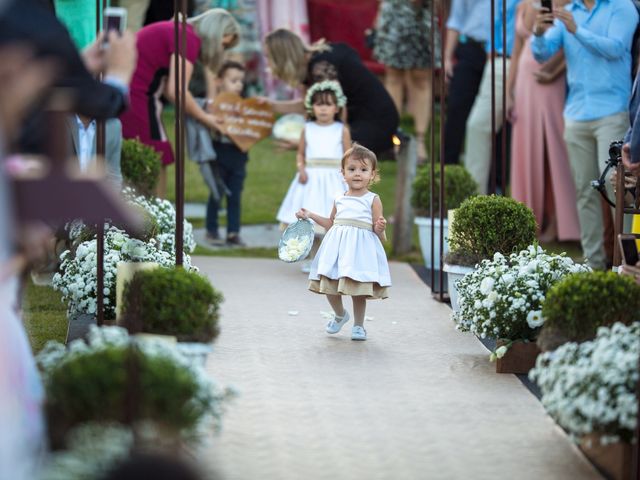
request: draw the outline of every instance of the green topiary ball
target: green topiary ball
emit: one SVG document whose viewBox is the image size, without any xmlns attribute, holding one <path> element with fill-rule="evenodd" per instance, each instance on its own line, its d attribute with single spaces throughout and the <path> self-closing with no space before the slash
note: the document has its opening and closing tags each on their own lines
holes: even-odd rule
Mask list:
<svg viewBox="0 0 640 480">
<path fill-rule="evenodd" d="M 477 196 L 466 199 L 455 212 L 454 219 L 449 228 L 449 246 L 450 252 L 447 257 L 447 262 L 452 263 L 473 266 L 482 260 L 492 258 L 494 254 L 498 252 L 506 256 L 512 253 L 522 251 L 535 242 L 537 226 L 533 212 L 523 204 L 510 198 L 494 195 L 489 196 Z"/>
<path fill-rule="evenodd" d="M 158 180 L 161 166 L 160 161 L 161 154 L 151 147 L 144 144 L 136 139 L 126 139 L 122 142 L 121 165 L 121 170 L 123 178 L 125 184 L 133 188 L 142 195 L 148 196 L 152 195 L 155 190 Z"/>
<path fill-rule="evenodd" d="M 457 209 L 465 199 L 473 195 L 477 194 L 478 188 L 477 184 L 468 171 L 462 165 L 445 165 L 444 170 L 444 175 L 445 185 L 444 189 L 445 199 L 445 209 Z M 430 216 L 431 180 L 431 168 L 428 164 L 418 168 L 418 172 L 413 184 L 412 204 L 419 216 Z M 434 215 L 438 215 L 440 206 L 439 198 L 440 178 L 440 168 L 438 165 L 435 170 L 435 178 L 434 203 L 433 207 Z"/>
<path fill-rule="evenodd" d="M 545 320 L 538 342 L 542 350 L 552 350 L 569 341 L 581 342 L 595 338 L 598 327 L 611 325 L 617 322 L 629 324 L 640 320 L 640 287 L 631 277 L 619 275 L 615 273 L 596 271 L 569 275 L 552 287 L 548 292 L 542 308 L 542 315 Z"/>
<path fill-rule="evenodd" d="M 150 420 L 166 426 L 176 433 L 194 428 L 199 420 L 207 413 L 211 399 L 194 400 L 201 393 L 198 380 L 192 371 L 183 367 L 170 358 L 147 355 L 136 349 L 131 349 L 126 346 L 112 346 L 98 351 L 82 354 L 64 363 L 64 367 L 52 369 L 46 381 L 47 403 L 46 407 L 52 444 L 61 446 L 68 431 L 75 426 L 90 421 L 128 423 L 132 421 Z"/>
<path fill-rule="evenodd" d="M 219 307 L 223 300 L 222 294 L 213 288 L 209 281 L 198 273 L 178 268 L 170 269 L 159 268 L 137 272 L 125 287 L 123 295 L 123 324 L 132 333 L 142 332 L 177 336 L 179 341 L 196 342 L 211 342 L 218 334 Z"/>
</svg>

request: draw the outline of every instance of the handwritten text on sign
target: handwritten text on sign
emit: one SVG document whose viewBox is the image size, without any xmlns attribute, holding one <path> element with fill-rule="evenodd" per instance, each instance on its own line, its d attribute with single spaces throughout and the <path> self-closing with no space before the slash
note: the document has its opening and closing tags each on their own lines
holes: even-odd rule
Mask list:
<svg viewBox="0 0 640 480">
<path fill-rule="evenodd" d="M 211 112 L 222 119 L 224 131 L 242 151 L 247 151 L 258 141 L 270 135 L 274 122 L 274 115 L 269 104 L 263 103 L 253 98 L 244 99 L 233 93 L 222 93 L 216 97 L 212 105 Z"/>
</svg>

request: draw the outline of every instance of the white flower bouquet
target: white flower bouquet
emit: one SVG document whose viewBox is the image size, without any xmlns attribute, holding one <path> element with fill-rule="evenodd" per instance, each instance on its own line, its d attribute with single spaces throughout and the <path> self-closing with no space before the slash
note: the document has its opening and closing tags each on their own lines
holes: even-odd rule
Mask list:
<svg viewBox="0 0 640 480">
<path fill-rule="evenodd" d="M 495 253 L 493 260 L 483 260 L 475 271 L 468 274 L 457 282 L 460 308 L 453 316 L 457 328 L 462 331 L 470 331 L 482 338 L 488 337 L 508 341 L 491 355 L 492 360 L 505 354 L 511 342 L 519 340 L 533 340 L 544 322 L 541 313 L 541 305 L 549 288 L 561 278 L 571 273 L 590 270 L 587 266 L 574 263 L 573 260 L 563 255 L 548 254 L 539 246 L 533 245 L 519 253 L 511 254 L 508 258 L 499 253 Z"/>
<path fill-rule="evenodd" d="M 76 250 L 74 257 L 69 250 L 62 253 L 60 271 L 53 276 L 52 286 L 62 293 L 62 300 L 67 302 L 69 315 L 75 312 L 95 314 L 97 307 L 97 274 L 96 253 L 97 243 L 95 239 L 80 243 Z M 118 262 L 153 262 L 165 267 L 172 267 L 175 263 L 175 255 L 172 250 L 166 251 L 160 249 L 157 241 L 153 238 L 147 243 L 140 240 L 130 238 L 125 232 L 112 226 L 105 225 L 104 252 L 104 288 L 105 318 L 110 319 L 115 318 L 115 291 L 117 266 Z M 183 260 L 185 268 L 192 269 L 190 258 L 186 253 Z"/>
<path fill-rule="evenodd" d="M 308 220 L 298 220 L 287 227 L 282 236 L 279 242 L 278 253 L 279 258 L 288 263 L 300 261 L 307 257 L 311 251 L 314 239 L 314 228 L 312 222 Z"/>
<path fill-rule="evenodd" d="M 529 377 L 538 384 L 542 393 L 541 402 L 551 416 L 575 438 L 593 433 L 602 435 L 601 440 L 604 444 L 620 440 L 630 441 L 633 437 L 637 416 L 637 401 L 635 389 L 639 378 L 638 359 L 640 355 L 640 322 L 628 326 L 616 323 L 610 327 L 600 327 L 594 340 L 581 343 L 566 343 L 555 350 L 539 355 L 535 368 L 530 371 Z"/>
</svg>

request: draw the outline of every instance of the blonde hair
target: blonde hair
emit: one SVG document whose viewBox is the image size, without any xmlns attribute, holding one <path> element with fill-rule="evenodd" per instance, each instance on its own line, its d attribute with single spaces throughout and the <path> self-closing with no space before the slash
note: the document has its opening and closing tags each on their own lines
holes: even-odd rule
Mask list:
<svg viewBox="0 0 640 480">
<path fill-rule="evenodd" d="M 341 167 L 344 172 L 347 159 L 353 159 L 366 164 L 368 161 L 374 174 L 369 184 L 376 184 L 380 179 L 377 167 L 377 157 L 374 152 L 356 142 L 353 142 L 351 147 L 344 154 L 341 161 Z"/>
<path fill-rule="evenodd" d="M 186 21 L 193 26 L 195 32 L 201 41 L 200 61 L 211 71 L 216 73 L 220 67 L 224 59 L 224 49 L 233 47 L 238 43 L 240 35 L 240 27 L 238 23 L 230 13 L 223 9 L 217 8 L 213 8 L 195 17 L 190 18 Z M 230 45 L 226 47 L 223 44 L 223 38 L 228 35 L 235 36 Z"/>
<path fill-rule="evenodd" d="M 305 44 L 299 36 L 288 29 L 281 28 L 273 31 L 265 37 L 265 44 L 268 56 L 270 60 L 274 75 L 292 86 L 297 86 L 303 82 L 307 76 L 308 62 L 306 54 L 329 50 L 330 46 L 322 39 L 309 46 Z"/>
</svg>

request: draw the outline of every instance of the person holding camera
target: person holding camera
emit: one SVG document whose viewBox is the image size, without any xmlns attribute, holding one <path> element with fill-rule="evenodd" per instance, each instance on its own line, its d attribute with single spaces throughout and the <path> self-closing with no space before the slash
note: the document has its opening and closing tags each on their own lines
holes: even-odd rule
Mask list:
<svg viewBox="0 0 640 480">
<path fill-rule="evenodd" d="M 531 45 L 533 55 L 538 62 L 543 63 L 553 56 L 560 48 L 564 49 L 567 66 L 568 93 L 564 110 L 565 127 L 564 138 L 566 143 L 574 182 L 576 189 L 582 251 L 593 269 L 606 269 L 606 261 L 603 234 L 604 229 L 603 214 L 599 194 L 591 186 L 591 181 L 599 176 L 605 167 L 610 141 L 623 137 L 629 125 L 627 114 L 630 91 L 631 49 L 632 40 L 638 21 L 638 12 L 631 1 L 618 1 L 574 0 L 563 8 L 554 8 L 552 12 L 542 9 L 537 13 Z"/>
</svg>

